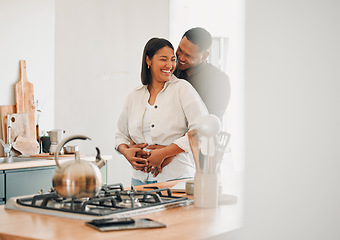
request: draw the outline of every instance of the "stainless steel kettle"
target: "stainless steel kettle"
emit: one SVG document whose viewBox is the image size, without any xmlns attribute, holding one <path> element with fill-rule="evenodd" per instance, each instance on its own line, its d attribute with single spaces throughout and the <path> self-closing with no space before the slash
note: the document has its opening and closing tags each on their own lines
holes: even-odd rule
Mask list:
<svg viewBox="0 0 340 240">
<path fill-rule="evenodd" d="M 71 160 L 62 164 L 59 164 L 58 157 L 60 151 L 65 144 L 75 139 L 86 140 L 91 138 L 81 135 L 73 135 L 62 140 L 58 145 L 55 154 L 55 161 L 57 166 L 52 182 L 54 188 L 60 197 L 75 198 L 94 197 L 98 194 L 102 186 L 102 176 L 99 168 L 105 165 L 105 161 L 101 157 L 99 148 L 96 148 L 97 151 L 96 162 L 95 164 L 85 160 L 81 160 L 80 157 L 79 151 L 75 151 L 75 161 Z"/>
</svg>

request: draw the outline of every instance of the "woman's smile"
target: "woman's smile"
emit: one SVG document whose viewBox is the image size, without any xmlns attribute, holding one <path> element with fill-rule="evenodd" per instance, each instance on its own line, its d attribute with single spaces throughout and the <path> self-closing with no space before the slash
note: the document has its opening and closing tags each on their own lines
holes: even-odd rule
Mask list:
<svg viewBox="0 0 340 240">
<path fill-rule="evenodd" d="M 168 69 L 163 69 L 161 70 L 164 74 L 169 75 L 171 75 L 172 71 L 171 73 L 172 68 Z"/>
</svg>

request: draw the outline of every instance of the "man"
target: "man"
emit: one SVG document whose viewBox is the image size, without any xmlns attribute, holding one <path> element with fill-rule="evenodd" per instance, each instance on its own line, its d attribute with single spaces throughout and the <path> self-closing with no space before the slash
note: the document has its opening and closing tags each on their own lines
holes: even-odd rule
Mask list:
<svg viewBox="0 0 340 240">
<path fill-rule="evenodd" d="M 230 97 L 230 84 L 228 76 L 217 68 L 206 61 L 209 55 L 209 49 L 212 42 L 212 38 L 209 32 L 202 28 L 197 27 L 189 30 L 183 35 L 176 52 L 177 58 L 177 66 L 174 73 L 178 78 L 186 79 L 194 87 L 201 97 L 207 108 L 210 114 L 216 115 L 221 121 L 228 105 Z"/>
</svg>

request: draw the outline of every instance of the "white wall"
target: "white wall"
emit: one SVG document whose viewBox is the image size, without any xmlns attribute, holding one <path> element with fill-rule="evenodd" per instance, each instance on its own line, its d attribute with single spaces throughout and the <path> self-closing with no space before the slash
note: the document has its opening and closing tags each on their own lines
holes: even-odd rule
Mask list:
<svg viewBox="0 0 340 240">
<path fill-rule="evenodd" d="M 19 79 L 20 74 L 19 65 L 19 60 L 26 60 L 28 81 L 34 84 L 34 99 L 39 101 L 42 111 L 39 124 L 41 129 L 48 129 L 53 127 L 54 123 L 54 93 L 53 89 L 54 85 L 54 0 L 32 0 L 28 1 L 22 0 L 0 0 L 0 84 L 1 88 L 0 101 L 0 105 L 15 105 L 14 86 Z"/>
<path fill-rule="evenodd" d="M 256 1 L 246 1 L 246 161 L 246 196 L 245 215 L 246 235 L 243 239 L 280 240 L 322 239 L 333 240 L 340 239 L 340 192 L 340 154 L 339 150 L 340 120 L 339 106 L 340 100 L 340 81 L 339 77 L 340 41 L 339 14 L 340 2 L 330 0 L 318 1 L 296 0 L 292 1 L 282 0 L 260 0 Z"/>
<path fill-rule="evenodd" d="M 117 121 L 127 94 L 140 84 L 140 75 L 142 52 L 147 40 L 155 36 L 169 38 L 169 0 L 146 0 L 142 1 L 130 0 L 126 1 L 64 0 L 57 0 L 56 5 L 55 78 L 55 127 L 67 130 L 65 135 L 78 134 L 84 134 L 92 138 L 92 142 L 86 143 L 74 142 L 82 146 L 79 151 L 87 153 L 95 153 L 94 147 L 98 145 L 104 154 L 112 154 L 114 158 L 109 165 L 109 183 L 122 182 L 125 186 L 129 186 L 131 177 L 130 166 L 125 159 L 117 154 L 114 150 L 114 137 Z"/>
</svg>

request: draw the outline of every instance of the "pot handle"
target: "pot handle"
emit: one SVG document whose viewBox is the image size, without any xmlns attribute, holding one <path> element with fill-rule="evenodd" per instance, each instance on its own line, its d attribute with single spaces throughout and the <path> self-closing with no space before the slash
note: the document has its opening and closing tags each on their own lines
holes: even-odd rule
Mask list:
<svg viewBox="0 0 340 240">
<path fill-rule="evenodd" d="M 55 160 L 57 167 L 61 167 L 60 166 L 58 159 L 59 153 L 64 145 L 69 142 L 73 140 L 79 139 L 80 140 L 90 140 L 92 139 L 88 137 L 83 135 L 73 135 L 63 139 L 57 146 L 55 152 Z"/>
<path fill-rule="evenodd" d="M 101 155 L 100 150 L 97 146 L 96 148 L 97 153 L 96 157 L 95 164 L 99 169 L 105 165 L 106 164 L 104 159 L 102 159 Z"/>
</svg>

